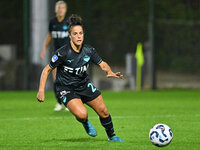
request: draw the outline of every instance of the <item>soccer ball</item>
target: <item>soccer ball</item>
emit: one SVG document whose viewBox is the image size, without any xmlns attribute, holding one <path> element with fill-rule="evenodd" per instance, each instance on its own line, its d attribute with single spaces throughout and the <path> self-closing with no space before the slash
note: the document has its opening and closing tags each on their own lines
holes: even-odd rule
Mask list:
<svg viewBox="0 0 200 150">
<path fill-rule="evenodd" d="M 173 135 L 172 131 L 170 127 L 164 124 L 157 124 L 153 126 L 154 127 L 150 129 L 149 136 L 151 142 L 155 145 L 159 147 L 165 146 L 169 144 L 171 141 L 173 137 Z"/>
</svg>

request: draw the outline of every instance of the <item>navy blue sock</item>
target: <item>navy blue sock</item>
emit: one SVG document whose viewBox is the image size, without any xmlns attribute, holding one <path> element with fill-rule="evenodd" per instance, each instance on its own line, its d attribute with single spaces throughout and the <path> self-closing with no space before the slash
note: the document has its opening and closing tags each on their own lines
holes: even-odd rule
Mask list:
<svg viewBox="0 0 200 150">
<path fill-rule="evenodd" d="M 84 125 L 87 125 L 88 119 L 86 119 L 87 120 L 80 122 Z"/>
<path fill-rule="evenodd" d="M 100 121 L 102 125 L 105 129 L 108 136 L 110 138 L 114 136 L 115 136 L 115 134 L 112 121 L 110 114 L 107 118 L 101 118 L 100 116 Z"/>
<path fill-rule="evenodd" d="M 56 83 L 54 81 L 54 85 L 53 89 L 58 103 L 61 104 L 62 104 L 62 100 L 60 99 L 56 93 Z"/>
</svg>

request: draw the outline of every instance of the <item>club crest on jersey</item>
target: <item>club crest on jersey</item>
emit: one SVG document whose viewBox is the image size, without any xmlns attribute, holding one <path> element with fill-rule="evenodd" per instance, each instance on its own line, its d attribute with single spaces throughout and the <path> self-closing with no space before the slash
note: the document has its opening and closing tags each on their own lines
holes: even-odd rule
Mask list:
<svg viewBox="0 0 200 150">
<path fill-rule="evenodd" d="M 58 56 L 56 55 L 55 54 L 52 58 L 52 62 L 54 62 L 58 60 Z"/>
<path fill-rule="evenodd" d="M 64 25 L 63 28 L 63 30 L 67 30 L 68 26 L 67 28 L 67 25 Z"/>
<path fill-rule="evenodd" d="M 90 60 L 90 57 L 86 55 L 87 56 L 84 56 L 83 60 L 87 62 Z"/>
</svg>

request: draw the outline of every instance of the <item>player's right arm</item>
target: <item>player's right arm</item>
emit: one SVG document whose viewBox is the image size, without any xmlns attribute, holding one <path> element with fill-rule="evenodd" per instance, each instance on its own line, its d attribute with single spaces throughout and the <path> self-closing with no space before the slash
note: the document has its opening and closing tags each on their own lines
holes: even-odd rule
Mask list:
<svg viewBox="0 0 200 150">
<path fill-rule="evenodd" d="M 49 64 L 49 65 L 46 66 L 43 70 L 41 75 L 39 89 L 37 94 L 37 98 L 39 102 L 43 102 L 45 98 L 45 88 L 47 79 L 50 73 L 50 72 L 63 63 L 63 60 L 65 56 L 62 51 L 62 49 L 61 49 L 57 51 L 53 56 Z"/>
<path fill-rule="evenodd" d="M 39 89 L 37 95 L 37 99 L 39 102 L 43 102 L 45 98 L 45 88 L 47 79 L 50 73 L 53 69 L 48 65 L 43 69 L 43 70 L 41 75 Z"/>
<path fill-rule="evenodd" d="M 52 39 L 52 37 L 51 33 L 49 33 L 46 38 L 45 41 L 42 51 L 40 55 L 41 59 L 44 59 L 45 54 L 48 46 L 50 43 Z"/>
</svg>

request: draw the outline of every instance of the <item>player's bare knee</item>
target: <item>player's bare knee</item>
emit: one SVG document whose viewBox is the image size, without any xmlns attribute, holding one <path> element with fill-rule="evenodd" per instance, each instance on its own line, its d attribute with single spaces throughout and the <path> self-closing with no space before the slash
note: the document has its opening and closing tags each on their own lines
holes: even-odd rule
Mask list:
<svg viewBox="0 0 200 150">
<path fill-rule="evenodd" d="M 77 121 L 78 120 L 82 122 L 86 121 L 88 116 L 87 111 L 82 111 L 84 112 L 80 112 L 77 116 L 76 114 Z"/>
<path fill-rule="evenodd" d="M 109 113 L 106 107 L 102 107 L 104 108 L 101 108 L 100 115 L 100 117 L 105 118 L 107 118 L 109 115 Z"/>
</svg>

